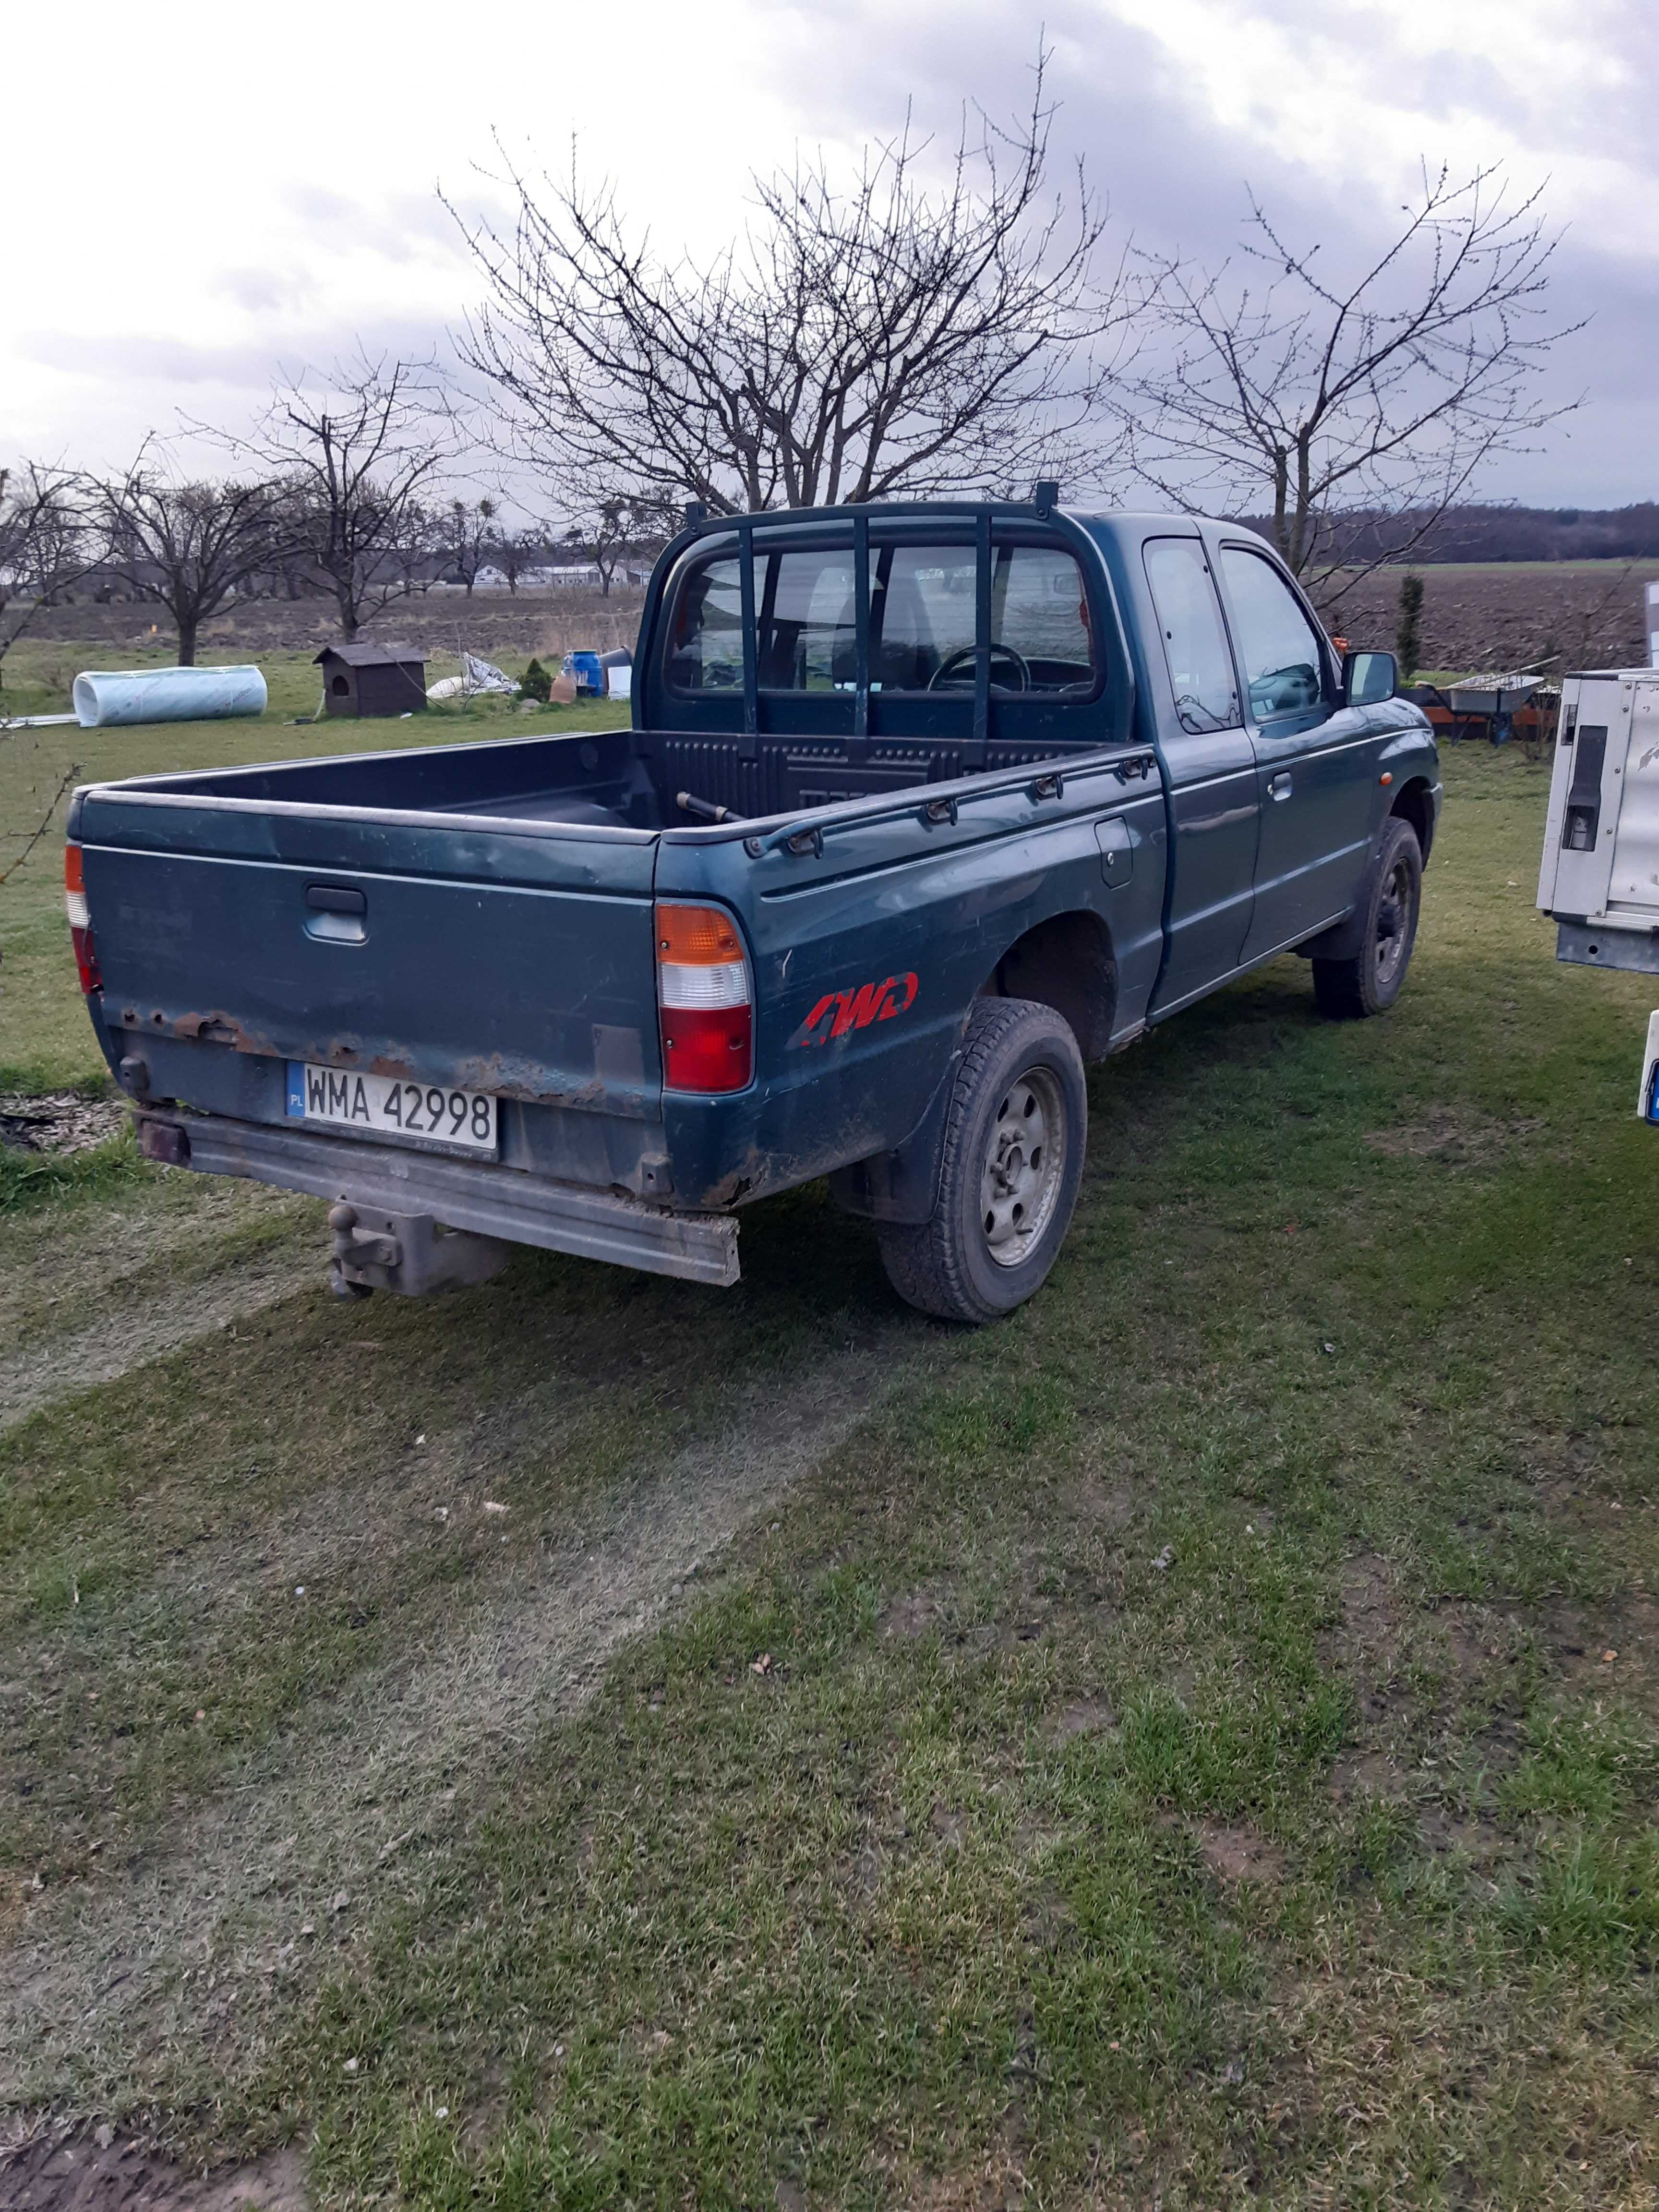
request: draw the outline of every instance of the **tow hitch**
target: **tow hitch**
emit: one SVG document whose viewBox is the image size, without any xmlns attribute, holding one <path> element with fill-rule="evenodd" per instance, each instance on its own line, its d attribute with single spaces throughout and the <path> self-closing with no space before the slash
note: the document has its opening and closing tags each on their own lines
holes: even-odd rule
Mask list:
<svg viewBox="0 0 1659 2212">
<path fill-rule="evenodd" d="M 328 1218 L 333 1244 L 330 1284 L 336 1296 L 344 1298 L 363 1298 L 377 1288 L 414 1296 L 441 1288 L 477 1285 L 490 1279 L 504 1267 L 513 1247 L 504 1240 L 446 1227 L 429 1214 L 396 1214 L 343 1202 L 331 1206 Z"/>
</svg>

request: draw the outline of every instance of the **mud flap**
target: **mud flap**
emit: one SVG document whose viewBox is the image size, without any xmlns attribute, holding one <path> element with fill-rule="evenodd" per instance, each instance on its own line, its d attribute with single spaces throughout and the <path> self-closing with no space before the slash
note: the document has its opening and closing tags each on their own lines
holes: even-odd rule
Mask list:
<svg viewBox="0 0 1659 2212">
<path fill-rule="evenodd" d="M 1368 896 L 1346 917 L 1293 949 L 1297 957 L 1310 959 L 1351 959 L 1358 956 L 1364 945 L 1369 900 Z M 1371 877 L 1368 874 L 1365 888 L 1369 895 Z"/>
<path fill-rule="evenodd" d="M 897 1147 L 833 1171 L 827 1177 L 831 1194 L 842 1210 L 873 1220 L 915 1225 L 930 1219 L 937 1200 L 947 1111 L 962 1057 L 960 1048 L 952 1051 L 945 1073 L 916 1127 Z"/>
</svg>

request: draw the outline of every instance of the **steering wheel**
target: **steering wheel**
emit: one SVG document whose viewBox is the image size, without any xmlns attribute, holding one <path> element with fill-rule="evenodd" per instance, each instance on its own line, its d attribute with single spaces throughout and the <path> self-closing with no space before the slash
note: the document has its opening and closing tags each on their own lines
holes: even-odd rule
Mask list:
<svg viewBox="0 0 1659 2212">
<path fill-rule="evenodd" d="M 1023 692 L 1033 689 L 1030 667 L 1017 649 L 999 641 L 989 646 L 989 656 L 994 669 L 999 659 L 1012 666 L 1016 680 L 1011 684 L 1001 684 L 999 688 Z M 951 653 L 934 672 L 927 687 L 929 692 L 945 687 L 954 680 L 952 672 L 960 666 L 971 667 L 975 659 L 977 647 L 967 647 Z M 991 681 L 997 681 L 994 672 Z"/>
</svg>

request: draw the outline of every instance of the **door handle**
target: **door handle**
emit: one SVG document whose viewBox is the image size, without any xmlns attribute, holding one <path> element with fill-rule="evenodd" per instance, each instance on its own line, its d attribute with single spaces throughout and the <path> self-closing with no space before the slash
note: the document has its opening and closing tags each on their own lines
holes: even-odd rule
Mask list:
<svg viewBox="0 0 1659 2212">
<path fill-rule="evenodd" d="M 1275 801 L 1282 801 L 1289 799 L 1292 793 L 1292 780 L 1290 772 L 1280 770 L 1270 779 L 1268 788 L 1270 797 Z"/>
<path fill-rule="evenodd" d="M 366 894 L 356 888 L 314 883 L 307 886 L 305 895 L 306 917 L 302 925 L 306 934 L 315 941 L 356 944 L 366 942 Z"/>
</svg>

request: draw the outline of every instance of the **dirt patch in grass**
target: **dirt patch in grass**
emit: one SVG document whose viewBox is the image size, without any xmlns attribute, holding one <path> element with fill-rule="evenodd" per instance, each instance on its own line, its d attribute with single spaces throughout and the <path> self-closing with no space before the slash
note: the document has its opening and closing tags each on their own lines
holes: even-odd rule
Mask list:
<svg viewBox="0 0 1659 2212">
<path fill-rule="evenodd" d="M 939 2176 L 906 2175 L 894 2201 L 902 2204 L 906 2212 L 1012 2212 L 1028 2201 L 1029 2184 L 1018 2148 L 1006 2141 L 981 2162 Z M 1018 2136 L 1021 2116 L 1016 2109 L 1003 2124 L 1005 2135 Z M 797 2195 L 794 2204 L 786 2208 L 780 2195 L 781 2212 L 804 2212 L 805 2199 Z"/>
<path fill-rule="evenodd" d="M 312 2199 L 305 2185 L 302 2157 L 287 2146 L 251 2161 L 194 2170 L 180 2165 L 141 2136 L 121 2136 L 107 2125 L 94 2129 L 49 2128 L 9 2148 L 0 2146 L 0 2197 L 9 2212 L 310 2212 Z"/>
<path fill-rule="evenodd" d="M 948 1850 L 956 1851 L 963 1848 L 967 1834 L 968 1817 L 965 1812 L 939 1802 L 933 1804 L 929 1814 L 929 1827 L 932 1833 Z"/>
<path fill-rule="evenodd" d="M 1402 1778 L 1396 1762 L 1381 1751 L 1370 1749 L 1337 1759 L 1332 1768 L 1328 1783 L 1329 1794 L 1340 1803 L 1362 1796 L 1389 1798 L 1401 1795 Z"/>
<path fill-rule="evenodd" d="M 1433 1158 L 1455 1167 L 1490 1160 L 1509 1146 L 1547 1127 L 1543 1117 L 1524 1117 L 1506 1121 L 1483 1120 L 1449 1110 L 1431 1113 L 1419 1121 L 1365 1133 L 1364 1141 L 1372 1151 L 1389 1158 Z"/>
<path fill-rule="evenodd" d="M 1521 1683 L 1528 1656 L 1534 1657 L 1540 1685 L 1563 1686 L 1575 1692 L 1638 1693 L 1653 1681 L 1659 1668 L 1659 1603 L 1644 1593 L 1612 1592 L 1597 1605 L 1569 1599 L 1552 1599 L 1538 1607 L 1445 1603 L 1427 1617 L 1434 1654 L 1455 1689 L 1503 1699 Z"/>
<path fill-rule="evenodd" d="M 1400 1701 L 1396 1675 L 1405 1626 L 1396 1597 L 1394 1575 L 1388 1561 L 1379 1554 L 1366 1552 L 1346 1561 L 1341 1570 L 1339 1592 L 1340 1625 L 1322 1633 L 1318 1644 L 1325 1663 L 1352 1679 L 1362 1716 L 1370 1724 L 1381 1723 L 1394 1713 Z"/>
<path fill-rule="evenodd" d="M 1376 1553 L 1363 1553 L 1345 1563 L 1341 1574 L 1340 1595 L 1343 1633 L 1351 1644 L 1370 1650 L 1383 1647 L 1392 1639 L 1397 1623 L 1393 1589 L 1393 1577 L 1387 1561 Z"/>
<path fill-rule="evenodd" d="M 1152 1502 L 1157 1484 L 1127 1480 L 1113 1484 L 1091 1475 L 1076 1487 L 1075 1509 L 1079 1519 L 1097 1526 L 1105 1534 L 1116 1534 L 1127 1528 Z"/>
<path fill-rule="evenodd" d="M 1222 1883 L 1231 1885 L 1247 1881 L 1276 1882 L 1284 1877 L 1287 1861 L 1283 1848 L 1249 1826 L 1228 1826 L 1205 1822 L 1197 1828 L 1196 1838 L 1206 1864 Z"/>
<path fill-rule="evenodd" d="M 878 1632 L 884 1638 L 914 1641 L 943 1630 L 954 1612 L 958 1595 L 951 1585 L 941 1584 L 898 1595 L 890 1599 L 877 1620 Z"/>
<path fill-rule="evenodd" d="M 74 1153 L 91 1149 L 121 1134 L 129 1125 L 131 1114 L 125 1100 L 89 1099 L 76 1091 L 62 1091 L 35 1096 L 0 1094 L 0 1143 L 31 1152 Z"/>
<path fill-rule="evenodd" d="M 1626 1593 L 1594 1607 L 1570 1600 L 1555 1601 L 1544 1608 L 1534 1629 L 1539 1650 L 1551 1674 L 1575 1690 L 1614 1692 L 1644 1702 L 1652 1702 L 1659 1680 L 1659 1601 L 1644 1594 Z"/>
<path fill-rule="evenodd" d="M 1048 1731 L 1055 1741 L 1062 1744 L 1079 1736 L 1105 1733 L 1115 1729 L 1117 1723 L 1115 1711 L 1104 1698 L 1095 1698 L 1075 1700 L 1066 1705 L 1053 1718 Z"/>
</svg>

